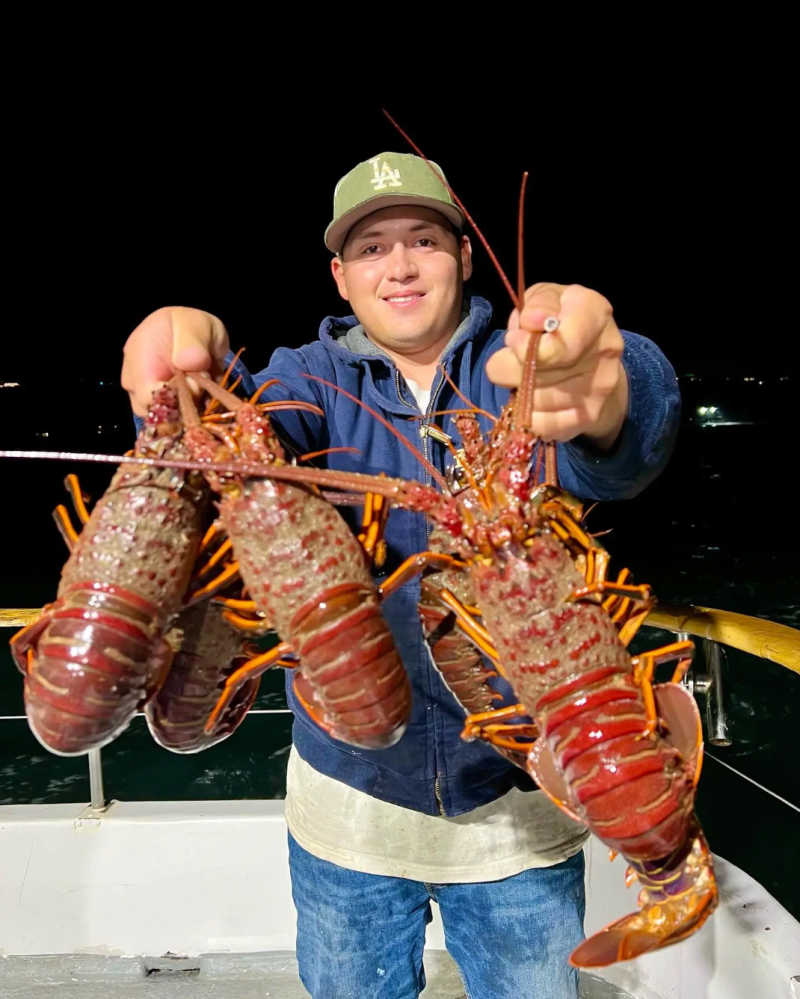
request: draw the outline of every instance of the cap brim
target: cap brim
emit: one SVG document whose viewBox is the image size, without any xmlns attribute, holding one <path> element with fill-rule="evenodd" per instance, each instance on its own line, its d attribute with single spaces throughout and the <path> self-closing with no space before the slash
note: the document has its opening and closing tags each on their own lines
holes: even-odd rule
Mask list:
<svg viewBox="0 0 800 999">
<path fill-rule="evenodd" d="M 388 193 L 378 195 L 360 204 L 329 225 L 325 233 L 325 244 L 331 252 L 339 254 L 350 229 L 361 220 L 384 207 L 390 206 L 420 206 L 429 208 L 443 215 L 459 229 L 463 228 L 465 220 L 461 211 L 456 205 L 449 205 L 435 199 L 398 193 Z"/>
</svg>

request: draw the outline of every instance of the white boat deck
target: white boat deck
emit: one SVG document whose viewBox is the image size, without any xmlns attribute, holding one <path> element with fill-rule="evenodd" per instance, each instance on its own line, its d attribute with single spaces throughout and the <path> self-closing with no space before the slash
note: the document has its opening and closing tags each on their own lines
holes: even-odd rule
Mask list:
<svg viewBox="0 0 800 999">
<path fill-rule="evenodd" d="M 286 825 L 281 801 L 232 801 L 224 802 L 115 802 L 104 813 L 79 805 L 0 806 L 0 984 L 1 999 L 309 999 L 299 981 L 294 956 L 296 917 L 290 890 Z M 775 899 L 742 871 L 718 857 L 715 862 L 720 886 L 720 907 L 703 929 L 677 946 L 607 968 L 582 978 L 583 999 L 799 999 L 796 978 L 800 972 L 800 925 Z M 587 846 L 587 934 L 636 908 L 636 891 L 624 888 L 624 863 L 610 863 L 601 844 L 591 838 Z M 447 954 L 438 906 L 433 906 L 433 921 L 427 928 L 424 960 L 428 984 L 423 999 L 464 999 L 464 988 Z"/>
<path fill-rule="evenodd" d="M 300 983 L 293 953 L 277 953 L 248 956 L 212 956 L 182 963 L 188 966 L 183 970 L 149 970 L 143 960 L 135 959 L 88 957 L 0 958 L 0 996 L 4 999 L 110 999 L 210 999 L 309 999 L 309 994 Z M 465 999 L 465 993 L 455 965 L 445 951 L 426 954 L 425 963 L 428 984 L 421 999 Z M 628 999 L 629 993 L 592 975 L 581 977 L 581 999 Z"/>
</svg>

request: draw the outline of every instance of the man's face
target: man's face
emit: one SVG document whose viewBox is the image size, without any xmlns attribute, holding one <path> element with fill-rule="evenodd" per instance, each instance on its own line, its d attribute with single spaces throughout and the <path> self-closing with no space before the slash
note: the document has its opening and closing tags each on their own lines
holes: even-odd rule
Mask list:
<svg viewBox="0 0 800 999">
<path fill-rule="evenodd" d="M 471 247 L 467 236 L 456 236 L 445 218 L 434 210 L 423 207 L 400 206 L 380 209 L 359 222 L 349 232 L 340 257 L 332 259 L 332 271 L 341 296 L 350 303 L 354 313 L 373 342 L 389 350 L 404 354 L 415 353 L 434 347 L 451 336 L 461 319 L 463 281 L 472 274 Z"/>
</svg>

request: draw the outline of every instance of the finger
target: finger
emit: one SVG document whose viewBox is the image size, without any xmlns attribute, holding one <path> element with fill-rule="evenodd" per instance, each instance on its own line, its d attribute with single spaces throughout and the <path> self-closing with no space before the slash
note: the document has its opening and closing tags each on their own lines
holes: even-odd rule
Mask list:
<svg viewBox="0 0 800 999">
<path fill-rule="evenodd" d="M 191 371 L 211 371 L 213 375 L 228 350 L 228 338 L 224 326 L 216 317 L 198 310 L 175 307 L 158 310 L 144 319 L 128 338 L 123 353 L 122 386 L 129 394 L 133 411 L 140 416 L 146 416 L 154 392 L 173 376 L 175 368 Z M 190 388 L 199 396 L 199 388 L 191 381 Z"/>
<path fill-rule="evenodd" d="M 598 370 L 574 376 L 553 386 L 535 388 L 533 404 L 534 412 L 555 412 L 561 409 L 570 409 L 585 405 L 589 409 L 598 414 L 608 398 L 615 390 L 619 382 L 619 367 L 609 364 L 602 364 Z"/>
<path fill-rule="evenodd" d="M 146 318 L 131 334 L 124 347 L 121 380 L 122 387 L 128 392 L 133 410 L 138 416 L 146 416 L 154 392 L 172 377 L 173 371 L 170 360 L 172 345 L 172 327 L 167 310 L 159 310 Z"/>
<path fill-rule="evenodd" d="M 567 286 L 553 283 L 541 282 L 532 286 L 526 290 L 524 303 L 518 315 L 519 321 L 517 325 L 528 331 L 543 330 L 545 319 L 554 316 L 558 317 L 561 310 L 561 298 Z"/>
<path fill-rule="evenodd" d="M 621 370 L 618 364 L 610 360 L 603 359 L 597 366 L 583 371 L 573 373 L 567 378 L 560 377 L 549 384 L 543 384 L 544 378 L 538 381 L 534 392 L 533 403 L 533 412 L 543 412 L 552 413 L 564 409 L 571 409 L 585 405 L 591 410 L 599 412 L 607 399 L 617 389 Z"/>
<path fill-rule="evenodd" d="M 517 388 L 520 383 L 524 366 L 520 358 L 525 356 L 529 334 L 517 330 L 525 338 L 523 350 L 517 351 L 505 346 L 491 356 L 486 365 L 487 375 L 492 382 L 506 388 Z M 560 385 L 570 379 L 589 373 L 599 362 L 600 352 L 594 350 L 581 358 L 578 364 L 568 368 L 557 367 L 553 368 L 537 367 L 536 387 L 544 387 Z"/>
<path fill-rule="evenodd" d="M 226 329 L 219 319 L 211 314 L 194 309 L 182 308 L 172 308 L 171 316 L 173 340 L 172 353 L 172 362 L 174 367 L 185 372 L 203 372 L 210 371 L 214 365 L 222 362 L 229 348 L 229 341 Z"/>
<path fill-rule="evenodd" d="M 555 289 L 559 289 L 560 308 L 557 313 L 550 313 L 559 317 L 559 326 L 554 332 L 545 334 L 541 339 L 537 359 L 542 368 L 570 367 L 592 348 L 601 335 L 610 329 L 621 352 L 622 338 L 613 319 L 613 311 L 609 302 L 598 293 L 579 285 L 564 286 L 549 286 L 543 292 L 531 295 L 518 320 L 518 326 L 509 325 L 505 343 L 523 361 L 529 338 L 525 330 L 542 328 L 542 305 L 552 305 Z"/>
<path fill-rule="evenodd" d="M 569 409 L 561 409 L 553 413 L 538 412 L 533 415 L 530 428 L 534 435 L 546 441 L 566 442 L 583 433 L 586 427 L 590 426 L 592 421 L 584 406 L 582 405 Z"/>
</svg>

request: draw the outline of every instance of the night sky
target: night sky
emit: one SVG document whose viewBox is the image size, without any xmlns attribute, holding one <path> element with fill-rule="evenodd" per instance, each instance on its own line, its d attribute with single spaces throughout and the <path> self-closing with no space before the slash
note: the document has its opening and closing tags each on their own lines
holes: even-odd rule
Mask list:
<svg viewBox="0 0 800 999">
<path fill-rule="evenodd" d="M 233 94 L 207 104 L 174 96 L 160 106 L 106 105 L 58 94 L 11 154 L 6 223 L 5 323 L 0 378 L 67 392 L 79 377 L 118 379 L 124 339 L 143 317 L 164 304 L 201 307 L 221 317 L 252 370 L 261 368 L 276 345 L 296 346 L 314 339 L 323 316 L 348 312 L 334 290 L 323 240 L 337 179 L 357 162 L 386 150 L 409 151 L 382 115 L 379 103 L 352 104 L 344 81 L 321 104 L 274 108 L 269 100 L 243 114 Z M 797 359 L 788 292 L 781 291 L 786 270 L 780 220 L 786 195 L 780 151 L 743 144 L 739 110 L 711 99 L 637 103 L 636 110 L 609 104 L 536 108 L 535 102 L 498 97 L 467 101 L 454 90 L 452 107 L 423 98 L 387 102 L 392 113 L 445 172 L 515 278 L 516 201 L 522 169 L 531 171 L 527 211 L 527 284 L 540 280 L 584 283 L 608 296 L 620 325 L 657 341 L 681 374 L 719 372 L 740 375 L 784 373 Z M 490 298 L 500 327 L 511 306 L 483 251 L 477 248 L 473 290 Z"/>
</svg>

